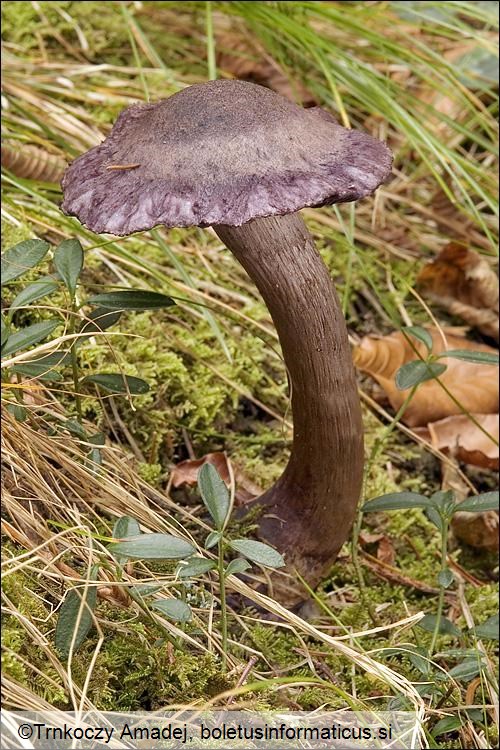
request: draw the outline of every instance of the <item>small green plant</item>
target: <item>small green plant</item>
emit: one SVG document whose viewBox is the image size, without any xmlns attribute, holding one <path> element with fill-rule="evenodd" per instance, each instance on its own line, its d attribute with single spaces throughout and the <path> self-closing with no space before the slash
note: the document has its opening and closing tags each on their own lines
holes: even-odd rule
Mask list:
<svg viewBox="0 0 500 750">
<path fill-rule="evenodd" d="M 446 371 L 447 365 L 440 360 L 449 358 L 456 359 L 478 364 L 499 365 L 499 355 L 494 353 L 464 349 L 446 350 L 437 354 L 432 353 L 433 345 L 432 337 L 426 329 L 419 326 L 410 326 L 400 329 L 414 350 L 419 359 L 413 360 L 401 366 L 396 374 L 395 381 L 396 387 L 400 390 L 413 389 L 427 380 L 436 379 Z M 418 350 L 412 345 L 411 337 L 421 341 L 425 346 L 428 352 L 427 357 L 421 359 Z M 438 380 L 441 386 L 454 401 L 454 397 L 443 384 Z"/>
<path fill-rule="evenodd" d="M 467 412 L 446 385 L 438 378 L 446 371 L 447 366 L 442 360 L 448 358 L 457 359 L 478 364 L 499 365 L 499 355 L 494 353 L 464 349 L 447 350 L 437 354 L 433 353 L 433 340 L 429 331 L 420 326 L 408 326 L 400 329 L 418 358 L 402 365 L 397 371 L 395 377 L 395 384 L 399 391 L 410 390 L 394 417 L 374 443 L 373 447 L 365 468 L 365 476 L 369 475 L 371 468 L 375 463 L 392 431 L 404 415 L 418 388 L 422 383 L 434 379 L 459 409 L 463 413 L 467 415 L 471 422 L 493 442 L 497 442 L 493 436 L 488 433 L 472 414 Z M 359 560 L 358 552 L 363 512 L 368 508 L 368 504 L 358 508 L 357 516 L 353 528 L 351 547 L 353 561 L 356 571 L 361 594 L 365 599 L 365 587 L 364 578 Z M 412 339 L 420 341 L 427 348 L 427 357 L 422 357 Z M 366 599 L 366 605 L 375 624 L 376 619 L 370 602 Z M 407 495 L 413 493 L 403 493 Z"/>
<path fill-rule="evenodd" d="M 479 676 L 482 685 L 495 683 L 495 677 L 491 670 L 491 665 L 484 648 L 479 646 L 478 640 L 499 641 L 499 614 L 492 615 L 476 627 L 461 629 L 449 619 L 443 616 L 445 593 L 454 583 L 455 576 L 448 564 L 447 555 L 448 531 L 453 514 L 460 511 L 474 513 L 499 509 L 499 492 L 489 492 L 468 498 L 457 504 L 451 491 L 437 491 L 429 497 L 413 492 L 404 492 L 387 494 L 368 501 L 362 508 L 362 512 L 379 512 L 414 509 L 423 509 L 427 517 L 439 531 L 441 539 L 440 563 L 436 581 L 439 589 L 436 613 L 428 613 L 417 623 L 417 627 L 432 634 L 427 648 L 420 644 L 417 630 L 415 634 L 415 641 L 383 649 L 385 657 L 403 656 L 421 676 L 415 684 L 421 695 L 427 695 L 437 706 L 446 701 L 455 684 L 469 684 Z M 488 734 L 488 717 L 485 710 L 475 707 L 466 709 L 463 715 L 447 717 L 436 722 L 429 732 L 435 741 L 442 735 L 462 728 L 470 720 Z M 436 651 L 437 640 L 439 635 L 458 639 L 457 645 Z M 400 700 L 390 703 L 393 710 L 401 707 Z M 449 667 L 450 660 L 455 666 Z"/>
<path fill-rule="evenodd" d="M 279 568 L 285 565 L 283 557 L 275 549 L 264 543 L 247 539 L 228 540 L 225 535 L 225 529 L 230 516 L 231 506 L 229 494 L 226 486 L 213 465 L 206 463 L 201 468 L 198 475 L 198 487 L 203 501 L 215 525 L 215 529 L 207 537 L 205 544 L 206 549 L 217 547 L 217 564 L 213 563 L 213 568 L 217 568 L 220 590 L 222 647 L 222 665 L 225 672 L 227 660 L 227 617 L 226 590 L 226 579 L 228 575 L 243 572 L 254 563 L 271 568 Z M 226 566 L 225 557 L 228 547 L 241 556 L 231 561 Z M 193 574 L 188 567 L 178 572 L 183 578 Z"/>
<path fill-rule="evenodd" d="M 499 492 L 489 492 L 468 498 L 459 503 L 455 502 L 453 491 L 439 491 L 428 497 L 412 492 L 392 493 L 370 500 L 363 505 L 362 512 L 402 510 L 419 508 L 423 509 L 427 517 L 436 527 L 440 533 L 441 541 L 440 568 L 437 577 L 437 582 L 439 589 L 437 610 L 435 614 L 427 614 L 417 625 L 433 634 L 427 653 L 428 665 L 434 654 L 437 638 L 440 633 L 461 637 L 461 631 L 449 620 L 443 616 L 443 609 L 445 597 L 445 591 L 454 583 L 454 575 L 447 562 L 448 533 L 452 517 L 457 511 L 475 513 L 499 509 Z"/>
<path fill-rule="evenodd" d="M 198 487 L 202 500 L 210 515 L 214 528 L 207 536 L 204 546 L 206 550 L 217 547 L 217 559 L 200 556 L 192 544 L 174 535 L 159 533 L 142 534 L 138 522 L 129 516 L 121 517 L 114 526 L 113 538 L 121 540 L 109 545 L 109 549 L 117 563 L 114 573 L 116 580 L 121 581 L 124 564 L 129 560 L 142 560 L 159 561 L 180 560 L 174 580 L 155 585 L 147 584 L 126 587 L 130 596 L 149 617 L 154 616 L 151 610 L 155 610 L 173 621 L 184 624 L 192 619 L 191 606 L 182 598 L 172 597 L 154 600 L 149 607 L 146 599 L 166 587 L 177 588 L 189 580 L 210 572 L 216 573 L 219 583 L 221 613 L 220 617 L 223 673 L 227 670 L 228 628 L 228 617 L 226 595 L 226 580 L 229 575 L 244 572 L 254 563 L 269 568 L 279 568 L 285 565 L 283 557 L 273 548 L 266 544 L 253 540 L 242 538 L 232 539 L 227 536 L 226 529 L 231 512 L 230 496 L 227 488 L 214 466 L 207 463 L 202 466 L 198 475 Z M 94 609 L 97 601 L 95 587 L 89 584 L 96 580 L 98 567 L 94 565 L 90 579 L 83 588 L 70 590 L 61 608 L 56 629 L 56 646 L 62 655 L 66 656 L 82 644 L 92 626 Z M 227 551 L 237 552 L 238 558 L 227 561 Z"/>
<path fill-rule="evenodd" d="M 174 300 L 165 295 L 145 290 L 126 290 L 101 293 L 80 301 L 77 294 L 80 276 L 84 266 L 84 250 L 77 239 L 66 239 L 53 250 L 54 273 L 40 277 L 23 287 L 9 305 L 6 315 L 1 318 L 1 336 L 2 356 L 7 359 L 3 367 L 4 382 L 23 376 L 49 382 L 62 382 L 65 378 L 65 370 L 69 370 L 75 399 L 76 419 L 68 419 L 64 424 L 65 429 L 95 447 L 90 450 L 93 463 L 100 463 L 99 446 L 103 444 L 104 436 L 100 433 L 89 435 L 83 426 L 82 411 L 82 394 L 87 387 L 95 387 L 112 394 L 138 395 L 146 393 L 150 388 L 144 380 L 119 373 L 94 373 L 82 377 L 79 361 L 79 348 L 89 337 L 99 335 L 118 322 L 123 311 L 140 311 L 167 307 L 175 304 Z M 45 260 L 50 248 L 48 243 L 37 238 L 19 243 L 2 253 L 2 287 L 18 279 Z M 41 299 L 57 293 L 65 289 L 69 298 L 67 308 L 62 312 L 52 304 L 46 306 L 59 316 L 28 325 L 17 324 L 20 312 Z M 32 357 L 27 350 L 47 339 L 60 325 L 64 325 L 65 335 L 60 342 L 54 342 L 55 351 L 46 354 L 34 351 Z M 9 405 L 16 418 L 22 420 L 27 417 L 21 388 L 13 387 L 17 403 Z M 83 314 L 82 309 L 91 307 L 89 314 Z"/>
</svg>

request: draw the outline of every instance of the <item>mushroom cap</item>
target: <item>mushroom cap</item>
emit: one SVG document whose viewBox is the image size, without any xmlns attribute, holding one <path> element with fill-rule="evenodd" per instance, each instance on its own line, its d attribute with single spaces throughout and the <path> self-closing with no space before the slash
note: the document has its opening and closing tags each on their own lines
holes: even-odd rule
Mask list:
<svg viewBox="0 0 500 750">
<path fill-rule="evenodd" d="M 93 232 L 125 235 L 161 224 L 169 227 L 204 226 L 222 224 L 238 226 L 258 217 L 291 213 L 304 207 L 354 201 L 371 193 L 389 176 L 393 157 L 386 145 L 363 132 L 342 128 L 331 115 L 319 107 L 304 109 L 265 87 L 237 80 L 218 80 L 191 86 L 158 103 L 132 105 L 122 112 L 104 142 L 76 159 L 66 171 L 62 181 L 64 196 L 62 211 L 76 217 Z"/>
</svg>

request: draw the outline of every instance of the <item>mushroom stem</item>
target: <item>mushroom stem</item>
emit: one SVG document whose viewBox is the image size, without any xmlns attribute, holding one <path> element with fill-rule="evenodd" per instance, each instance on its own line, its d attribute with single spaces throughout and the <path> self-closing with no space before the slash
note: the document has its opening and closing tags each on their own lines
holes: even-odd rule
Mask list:
<svg viewBox="0 0 500 750">
<path fill-rule="evenodd" d="M 345 322 L 336 292 L 329 274 L 300 215 L 295 213 L 290 215 L 259 218 L 238 227 L 223 225 L 214 226 L 215 232 L 236 257 L 255 283 L 266 303 L 278 333 L 290 381 L 294 427 L 293 447 L 287 467 L 277 482 L 256 501 L 264 510 L 258 533 L 285 554 L 289 573 L 297 570 L 312 587 L 319 582 L 349 535 L 361 489 L 363 465 L 363 436 L 360 405 Z M 280 599 L 291 605 L 304 598 L 303 593 L 293 592 L 287 583 L 287 589 L 276 592 Z"/>
</svg>

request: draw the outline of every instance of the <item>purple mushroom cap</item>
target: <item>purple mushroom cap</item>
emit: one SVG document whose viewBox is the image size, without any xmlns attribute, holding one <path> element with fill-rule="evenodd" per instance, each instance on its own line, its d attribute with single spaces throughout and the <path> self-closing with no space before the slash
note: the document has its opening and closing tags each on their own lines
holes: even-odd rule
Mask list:
<svg viewBox="0 0 500 750">
<path fill-rule="evenodd" d="M 373 192 L 389 176 L 393 157 L 385 144 L 363 132 L 341 127 L 330 114 L 318 107 L 304 109 L 263 86 L 235 80 L 218 80 L 191 86 L 159 103 L 133 105 L 123 111 L 105 141 L 76 159 L 66 171 L 62 181 L 64 196 L 62 211 L 77 218 L 92 231 L 123 236 L 161 224 L 170 227 L 225 225 L 239 226 L 257 217 L 288 214 L 307 206 L 317 206 L 357 200 Z"/>
</svg>

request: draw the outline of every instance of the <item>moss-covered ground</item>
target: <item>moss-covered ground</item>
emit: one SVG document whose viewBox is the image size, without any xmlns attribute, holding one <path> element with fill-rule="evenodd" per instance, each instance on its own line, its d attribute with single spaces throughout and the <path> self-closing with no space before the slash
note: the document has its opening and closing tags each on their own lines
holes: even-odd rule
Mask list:
<svg viewBox="0 0 500 750">
<path fill-rule="evenodd" d="M 426 738 L 434 747 L 494 747 L 498 737 L 495 716 L 495 640 L 479 642 L 472 629 L 497 613 L 497 562 L 494 554 L 471 549 L 450 538 L 448 556 L 456 577 L 445 598 L 444 614 L 461 632 L 437 637 L 431 670 L 426 658 L 433 634 L 412 623 L 392 626 L 419 612 L 437 612 L 440 533 L 421 510 L 364 515 L 358 542 L 358 566 L 348 543 L 300 617 L 269 611 L 235 586 L 230 591 L 228 674 L 221 668 L 219 590 L 214 573 L 183 585 L 173 578 L 173 565 L 140 563 L 119 573 L 104 552 L 117 516 L 132 515 L 150 531 L 180 531 L 202 546 L 207 529 L 196 488 L 171 488 L 171 471 L 181 460 L 225 450 L 240 484 L 269 487 L 286 465 L 292 432 L 287 379 L 272 321 L 250 280 L 212 232 L 196 229 L 144 233 L 121 239 L 95 236 L 61 213 L 59 186 L 5 172 L 2 248 L 36 236 L 55 246 L 66 237 L 79 237 L 86 253 L 77 293 L 82 315 L 88 314 L 87 297 L 105 289 L 133 287 L 170 294 L 177 304 L 162 310 L 123 313 L 110 336 L 88 338 L 78 346 L 78 378 L 101 372 L 119 372 L 147 380 L 149 392 L 129 398 L 82 388 L 81 407 L 86 430 L 106 436 L 99 475 L 67 423 L 78 418 L 71 367 L 55 382 L 24 378 L 9 370 L 4 379 L 4 406 L 22 405 L 24 412 L 5 413 L 5 510 L 3 654 L 6 705 L 72 707 L 75 693 L 101 711 L 150 710 L 177 705 L 225 704 L 232 690 L 236 706 L 302 709 L 422 705 L 426 712 Z M 123 107 L 136 100 L 155 100 L 208 77 L 206 13 L 212 13 L 217 63 L 234 35 L 233 59 L 255 63 L 251 79 L 261 81 L 264 58 L 305 87 L 319 105 L 389 141 L 396 155 L 394 179 L 384 192 L 357 207 L 327 208 L 303 212 L 340 295 L 353 344 L 366 334 L 386 334 L 406 324 L 430 325 L 429 309 L 413 292 L 418 271 L 446 242 L 462 239 L 465 226 L 472 246 L 487 256 L 493 251 L 494 142 L 495 86 L 488 78 L 476 89 L 461 68 L 449 66 L 445 55 L 468 39 L 471 54 L 490 49 L 493 19 L 475 3 L 462 3 L 461 15 L 412 17 L 384 3 L 81 3 L 77 2 L 2 3 L 5 62 L 4 136 L 9 143 L 32 143 L 67 162 L 100 140 Z M 372 381 L 360 374 L 367 460 L 364 499 L 405 490 L 429 495 L 441 488 L 441 463 L 398 424 L 386 429 L 393 415 L 376 409 Z M 55 627 L 64 595 L 86 572 L 94 554 L 101 562 L 95 624 L 68 664 L 55 648 Z M 157 581 L 193 606 L 194 621 L 175 628 L 123 595 L 123 585 L 132 581 Z M 60 321 L 54 339 L 69 330 L 68 296 L 61 290 L 14 314 L 14 331 L 56 316 Z M 53 272 L 52 250 L 43 261 L 4 289 L 4 308 L 30 281 Z M 459 467 L 477 493 L 495 488 L 494 472 Z M 437 722 L 449 715 L 462 717 L 460 725 L 433 737 Z M 407 682 L 411 695 L 376 668 L 379 663 Z M 476 653 L 478 669 L 462 677 L 456 668 Z M 252 518 L 233 521 L 232 531 L 252 534 Z M 391 563 L 378 560 L 382 536 L 392 555 Z M 330 637 L 343 637 L 355 656 L 333 646 Z M 412 52 L 406 42 L 410 34 L 419 34 L 421 47 Z M 442 325 L 461 321 L 433 309 Z M 433 120 L 419 127 L 432 102 Z M 238 75 L 226 62 L 219 75 Z M 239 678 L 248 663 L 247 690 Z M 342 60 L 348 50 L 354 77 Z M 434 211 L 438 196 L 446 209 Z"/>
</svg>

